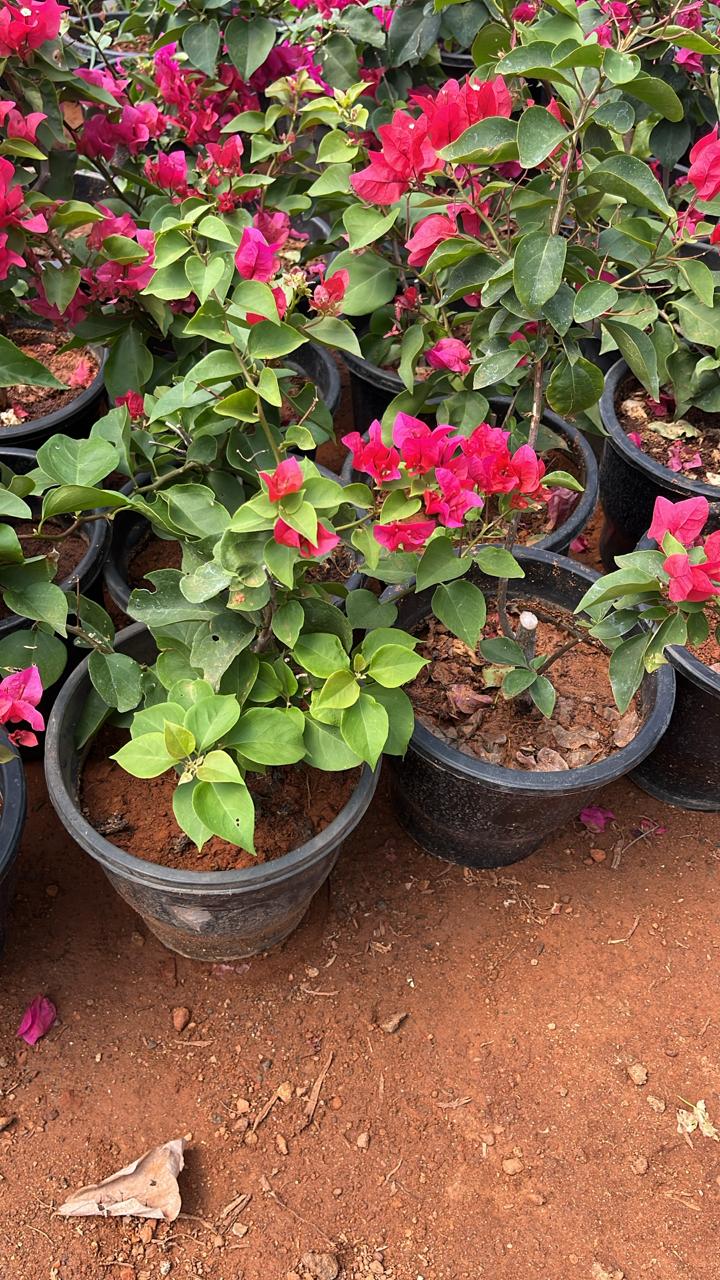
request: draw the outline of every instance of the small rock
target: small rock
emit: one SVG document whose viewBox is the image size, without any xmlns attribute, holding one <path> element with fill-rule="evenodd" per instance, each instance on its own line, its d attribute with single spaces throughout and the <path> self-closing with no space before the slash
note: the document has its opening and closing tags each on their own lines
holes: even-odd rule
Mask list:
<svg viewBox="0 0 720 1280">
<path fill-rule="evenodd" d="M 234 1105 L 234 1108 L 237 1115 L 244 1115 L 250 1112 L 250 1102 L 246 1099 L 237 1099 Z"/>
<path fill-rule="evenodd" d="M 594 863 L 601 863 L 605 861 L 607 857 L 606 851 L 600 848 L 592 848 L 590 851 L 590 857 Z"/>
<path fill-rule="evenodd" d="M 160 1277 L 164 1277 L 169 1275 L 172 1268 L 172 1263 L 166 1260 L 160 1263 L 159 1270 Z"/>
<path fill-rule="evenodd" d="M 502 1167 L 504 1172 L 509 1176 L 514 1176 L 522 1172 L 524 1168 L 522 1160 L 516 1157 L 510 1157 L 502 1160 Z"/>
<path fill-rule="evenodd" d="M 366 1132 L 361 1132 L 356 1139 L 356 1145 L 359 1149 L 364 1151 L 368 1150 L 370 1143 L 370 1133 Z"/>
<path fill-rule="evenodd" d="M 624 1271 L 617 1269 L 608 1269 L 602 1265 L 599 1261 L 595 1261 L 591 1269 L 591 1280 L 624 1280 L 625 1275 Z"/>
<path fill-rule="evenodd" d="M 388 1034 L 396 1032 L 409 1015 L 407 1011 L 393 1015 L 384 1022 L 379 1024 L 381 1029 Z"/>
<path fill-rule="evenodd" d="M 339 1263 L 337 1258 L 334 1254 L 309 1251 L 300 1260 L 300 1266 L 314 1280 L 336 1280 L 339 1275 Z"/>
<path fill-rule="evenodd" d="M 330 1106 L 332 1110 L 337 1111 L 341 1109 L 343 1105 L 342 1098 L 338 1096 L 334 1096 L 330 1101 Z"/>
<path fill-rule="evenodd" d="M 634 1174 L 638 1176 L 643 1176 L 648 1172 L 649 1166 L 649 1160 L 644 1156 L 639 1156 L 632 1162 L 631 1167 Z"/>
<path fill-rule="evenodd" d="M 53 883 L 47 885 L 45 891 L 47 896 L 51 898 L 57 897 L 59 892 L 59 886 Z"/>
<path fill-rule="evenodd" d="M 256 1146 L 258 1143 L 258 1137 L 256 1132 L 250 1131 L 252 1132 L 247 1132 L 244 1139 L 245 1145 L 252 1147 Z"/>
<path fill-rule="evenodd" d="M 377 1260 L 372 1260 L 368 1269 L 371 1275 L 377 1277 L 381 1277 L 385 1276 L 385 1271 L 382 1263 Z"/>
<path fill-rule="evenodd" d="M 294 1092 L 293 1087 L 287 1080 L 279 1085 L 276 1092 L 279 1100 L 286 1104 L 290 1102 Z"/>
<path fill-rule="evenodd" d="M 495 1135 L 491 1133 L 482 1133 L 481 1136 L 481 1141 L 489 1147 L 495 1146 Z"/>
<path fill-rule="evenodd" d="M 666 1102 L 663 1100 L 652 1095 L 647 1095 L 647 1102 L 653 1111 L 659 1114 L 663 1114 L 666 1110 Z"/>
<path fill-rule="evenodd" d="M 154 1221 L 148 1220 L 139 1228 L 139 1237 L 143 1244 L 148 1245 L 152 1240 L 154 1235 L 155 1227 Z"/>
<path fill-rule="evenodd" d="M 210 1242 L 213 1248 L 218 1249 L 223 1248 L 225 1243 L 223 1238 L 221 1234 L 216 1234 L 211 1237 Z"/>
<path fill-rule="evenodd" d="M 182 1033 L 189 1023 L 191 1019 L 191 1014 L 189 1009 L 185 1007 L 177 1007 L 172 1010 L 172 1020 L 174 1028 L 177 1033 Z"/>
<path fill-rule="evenodd" d="M 130 942 L 135 946 L 139 948 L 145 946 L 145 940 L 144 936 L 137 931 L 132 931 Z"/>
<path fill-rule="evenodd" d="M 289 1153 L 288 1145 L 286 1139 L 281 1134 L 277 1134 L 275 1140 L 276 1147 L 279 1153 L 286 1157 Z"/>
<path fill-rule="evenodd" d="M 231 1228 L 231 1233 L 237 1237 L 242 1238 L 247 1234 L 249 1229 L 248 1226 L 239 1222 L 235 1222 Z"/>
<path fill-rule="evenodd" d="M 16 1117 L 12 1115 L 8 1115 L 4 1116 L 0 1116 L 0 1132 L 2 1132 L 8 1128 L 14 1121 Z"/>
<path fill-rule="evenodd" d="M 627 1073 L 629 1078 L 635 1085 L 639 1087 L 647 1083 L 648 1077 L 648 1070 L 643 1064 L 636 1062 L 627 1068 Z"/>
</svg>

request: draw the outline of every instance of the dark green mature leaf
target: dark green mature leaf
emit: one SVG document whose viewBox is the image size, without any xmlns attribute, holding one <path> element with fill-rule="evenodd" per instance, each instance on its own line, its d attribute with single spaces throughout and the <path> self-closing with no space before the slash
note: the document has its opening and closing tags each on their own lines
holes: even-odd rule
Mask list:
<svg viewBox="0 0 720 1280">
<path fill-rule="evenodd" d="M 652 639 L 651 632 L 644 632 L 623 641 L 614 649 L 610 659 L 609 676 L 616 703 L 621 714 L 626 711 L 639 688 L 645 673 L 644 658 Z"/>
<path fill-rule="evenodd" d="M 57 584 L 47 581 L 35 581 L 4 591 L 3 596 L 5 605 L 10 611 L 34 620 L 48 623 L 55 631 L 64 636 L 66 632 L 68 605 L 67 597 Z"/>
<path fill-rule="evenodd" d="M 356 767 L 363 761 L 347 744 L 336 727 L 317 722 L 306 716 L 304 740 L 307 764 L 327 772 L 337 772 Z"/>
<path fill-rule="evenodd" d="M 612 309 L 619 296 L 617 291 L 611 284 L 598 280 L 594 280 L 582 285 L 575 296 L 574 309 L 574 319 L 579 323 L 585 323 Z"/>
<path fill-rule="evenodd" d="M 436 43 L 440 29 L 441 17 L 440 13 L 434 13 L 432 3 L 416 3 L 400 7 L 395 10 L 388 38 L 387 57 L 387 65 L 391 67 L 400 66 L 407 62 L 420 60 Z"/>
<path fill-rule="evenodd" d="M 547 389 L 548 404 L 559 414 L 572 416 L 591 407 L 598 402 L 603 391 L 604 379 L 601 369 L 580 356 L 573 364 L 568 360 L 564 360 L 554 368 Z"/>
<path fill-rule="evenodd" d="M 464 576 L 471 564 L 471 560 L 467 557 L 456 556 L 454 549 L 454 545 L 448 535 L 440 534 L 429 542 L 421 558 L 418 568 L 416 582 L 416 591 L 420 591 L 430 586 Z"/>
<path fill-rule="evenodd" d="M 337 255 L 333 262 L 333 273 L 343 269 L 348 271 L 350 280 L 343 302 L 344 313 L 350 316 L 356 316 L 369 314 L 390 301 L 394 296 L 397 284 L 396 271 L 382 257 L 370 250 L 358 255 L 346 250 Z"/>
<path fill-rule="evenodd" d="M 0 639 L 0 670 L 4 674 L 15 669 L 23 669 L 31 665 L 38 666 L 43 687 L 47 689 L 59 679 L 65 668 L 68 656 L 66 645 L 56 636 L 50 635 L 38 628 L 14 631 Z"/>
<path fill-rule="evenodd" d="M 616 344 L 629 367 L 649 393 L 655 398 L 659 398 L 659 385 L 657 355 L 651 339 L 642 330 L 621 321 L 604 318 L 602 323 Z"/>
<path fill-rule="evenodd" d="M 531 107 L 520 116 L 517 131 L 518 158 L 521 165 L 526 168 L 535 167 L 548 157 L 566 138 L 567 132 L 563 124 L 544 107 Z"/>
<path fill-rule="evenodd" d="M 391 689 L 375 684 L 372 687 L 372 697 L 384 707 L 388 715 L 388 734 L 384 748 L 384 754 L 403 756 L 413 733 L 415 717 L 412 704 L 408 696 L 402 689 L 396 688 Z"/>
<path fill-rule="evenodd" d="M 228 53 L 232 62 L 240 74 L 241 78 L 246 81 L 263 65 L 274 45 L 277 31 L 274 24 L 255 13 L 251 20 L 240 18 L 233 18 L 225 28 L 224 37 Z"/>
<path fill-rule="evenodd" d="M 588 173 L 587 178 L 588 184 L 597 190 L 621 197 L 630 204 L 650 209 L 664 217 L 671 217 L 672 211 L 661 186 L 648 166 L 635 156 L 623 153 L 612 155 Z"/>
<path fill-rule="evenodd" d="M 533 314 L 539 314 L 544 304 L 556 294 L 562 282 L 567 250 L 567 242 L 563 237 L 542 232 L 531 232 L 522 237 L 516 248 L 513 271 L 513 283 L 518 299 Z"/>
<path fill-rule="evenodd" d="M 214 75 L 215 71 L 220 42 L 220 30 L 216 20 L 203 17 L 200 21 L 185 28 L 182 37 L 182 46 L 192 66 L 196 67 L 210 77 Z"/>
<path fill-rule="evenodd" d="M 358 80 L 359 75 L 357 53 L 353 42 L 344 34 L 336 33 L 331 35 L 321 46 L 319 52 L 319 61 L 327 81 L 335 87 L 341 89 L 347 89 Z"/>
<path fill-rule="evenodd" d="M 153 372 L 153 358 L 145 343 L 144 336 L 136 326 L 132 324 L 120 334 L 119 338 L 112 346 L 104 371 L 105 384 L 112 402 L 129 390 L 142 390 Z M 3 353 L 0 346 L 0 358 Z"/>
<path fill-rule="evenodd" d="M 638 99 L 672 122 L 679 122 L 683 120 L 685 113 L 683 103 L 670 85 L 663 80 L 640 72 L 632 82 L 624 86 L 624 92 L 629 95 Z"/>
<path fill-rule="evenodd" d="M 141 700 L 142 692 L 142 666 L 127 655 L 120 653 L 105 654 L 95 650 L 90 656 L 88 662 L 88 670 L 93 686 L 107 704 L 121 712 L 133 710 Z"/>
<path fill-rule="evenodd" d="M 489 117 L 469 127 L 453 142 L 439 152 L 442 159 L 454 163 L 471 161 L 480 164 L 496 163 L 517 159 L 517 125 L 515 121 L 502 117 Z"/>
<path fill-rule="evenodd" d="M 57 484 L 90 487 L 106 477 L 116 464 L 117 452 L 114 446 L 104 439 L 91 439 L 79 440 L 63 435 L 55 435 L 41 445 L 37 453 L 38 464 L 46 475 Z"/>
</svg>

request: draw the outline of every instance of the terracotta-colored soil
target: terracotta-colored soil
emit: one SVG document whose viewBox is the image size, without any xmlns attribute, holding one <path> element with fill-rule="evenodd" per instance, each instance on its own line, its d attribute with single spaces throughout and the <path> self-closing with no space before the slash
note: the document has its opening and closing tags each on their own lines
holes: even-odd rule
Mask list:
<svg viewBox="0 0 720 1280">
<path fill-rule="evenodd" d="M 81 387 L 68 386 L 66 390 L 31 386 L 18 386 L 6 388 L 5 394 L 8 405 L 16 406 L 25 412 L 28 418 L 17 418 L 21 423 L 42 417 L 70 404 L 82 394 L 98 373 L 99 361 L 90 349 L 84 348 L 62 352 L 60 348 L 69 340 L 69 335 L 62 332 L 30 330 L 11 330 L 12 341 L 28 355 L 39 361 L 54 374 L 59 381 L 67 384 L 82 361 L 86 365 L 87 379 Z M 3 421 L 0 416 L 0 427 L 18 424 Z"/>
<path fill-rule="evenodd" d="M 424 630 L 419 652 L 431 661 L 407 690 L 420 720 L 434 732 L 457 748 L 490 763 L 513 769 L 558 769 L 579 767 L 603 759 L 632 739 L 641 725 L 638 710 L 632 707 L 622 718 L 617 710 L 607 672 L 608 655 L 597 642 L 583 641 L 556 662 L 548 672 L 558 695 L 553 717 L 547 720 L 526 698 L 505 699 L 498 688 L 485 684 L 492 666 L 451 633 L 433 617 Z M 536 635 L 536 655 L 550 656 L 570 638 L 560 624 L 564 615 L 553 607 L 529 600 L 522 603 L 541 618 Z M 482 638 L 489 639 L 501 633 L 497 621 L 489 618 Z M 511 606 L 511 624 L 516 627 L 517 611 Z M 558 626 L 547 619 L 558 617 Z"/>
<path fill-rule="evenodd" d="M 255 803 L 256 817 L 255 841 L 257 856 L 213 836 L 200 853 L 176 823 L 171 807 L 177 777 L 172 771 L 154 779 L 138 780 L 127 773 L 108 756 L 127 740 L 127 735 L 115 730 L 100 735 L 84 766 L 81 791 L 82 806 L 91 824 L 113 843 L 143 859 L 162 865 L 206 872 L 239 869 L 276 859 L 302 844 L 329 825 L 349 799 L 357 780 L 357 771 L 327 774 L 301 766 L 271 769 L 265 774 L 247 774 L 247 781 Z"/>
<path fill-rule="evenodd" d="M 666 468 L 673 457 L 674 440 L 665 437 L 661 432 L 666 423 L 674 423 L 677 417 L 671 404 L 660 416 L 649 410 L 644 416 L 644 410 L 651 398 L 634 378 L 628 377 L 621 383 L 616 398 L 616 411 L 620 424 L 627 433 L 637 433 L 642 439 L 642 450 Z M 690 408 L 682 415 L 682 419 L 698 430 L 699 435 L 681 438 L 678 458 L 681 464 L 678 474 L 705 484 L 720 484 L 720 414 L 710 414 L 696 408 Z"/>
</svg>

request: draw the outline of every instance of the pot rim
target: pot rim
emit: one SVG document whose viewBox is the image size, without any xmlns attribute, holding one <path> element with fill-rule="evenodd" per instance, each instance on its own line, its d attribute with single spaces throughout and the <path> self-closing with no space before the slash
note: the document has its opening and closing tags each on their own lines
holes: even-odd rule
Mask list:
<svg viewBox="0 0 720 1280">
<path fill-rule="evenodd" d="M 600 411 L 603 423 L 616 450 L 628 464 L 636 470 L 652 477 L 654 481 L 664 489 L 677 492 L 679 497 L 703 495 L 712 503 L 720 503 L 720 487 L 706 484 L 672 471 L 635 446 L 628 438 L 619 421 L 615 409 L 615 398 L 618 387 L 623 378 L 633 372 L 622 357 L 612 367 L 607 374 L 600 402 Z"/>
<path fill-rule="evenodd" d="M 67 786 L 60 763 L 64 747 L 62 733 L 70 702 L 80 686 L 89 681 L 86 658 L 67 678 L 55 703 L 47 725 L 45 748 L 45 775 L 52 804 L 70 836 L 108 872 L 169 892 L 235 894 L 278 883 L 296 875 L 325 857 L 328 845 L 337 846 L 351 833 L 366 811 L 376 790 L 382 762 L 373 770 L 364 764 L 357 784 L 348 801 L 331 823 L 315 836 L 277 859 L 239 870 L 204 872 L 164 866 L 136 857 L 104 838 L 83 816 L 76 797 Z M 147 631 L 143 624 L 136 623 L 118 633 L 115 648 Z"/>
<path fill-rule="evenodd" d="M 645 759 L 668 728 L 673 711 L 675 690 L 675 676 L 673 668 L 668 665 L 645 677 L 643 683 L 654 682 L 657 692 L 655 703 L 637 734 L 630 743 L 600 761 L 565 771 L 526 771 L 488 763 L 460 751 L 435 734 L 417 719 L 410 746 L 417 753 L 445 770 L 464 775 L 468 779 L 493 785 L 501 790 L 521 792 L 526 794 L 553 791 L 564 794 L 598 789 L 627 774 Z M 516 559 L 540 563 L 554 562 L 563 570 L 584 580 L 588 586 L 600 577 L 599 573 L 557 553 L 535 548 L 515 548 Z"/>
</svg>

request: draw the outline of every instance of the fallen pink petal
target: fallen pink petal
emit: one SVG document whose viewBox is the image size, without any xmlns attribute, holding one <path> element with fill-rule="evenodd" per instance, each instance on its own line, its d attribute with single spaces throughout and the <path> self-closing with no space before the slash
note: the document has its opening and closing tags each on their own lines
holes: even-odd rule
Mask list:
<svg viewBox="0 0 720 1280">
<path fill-rule="evenodd" d="M 16 1035 L 32 1046 L 50 1030 L 54 1023 L 57 1015 L 56 1007 L 48 997 L 41 995 L 37 995 L 26 1009 L 17 1031 Z"/>
<path fill-rule="evenodd" d="M 582 810 L 579 817 L 580 822 L 590 831 L 594 833 L 599 833 L 604 831 L 608 823 L 614 820 L 615 816 L 614 812 L 597 806 L 589 806 Z"/>
</svg>

